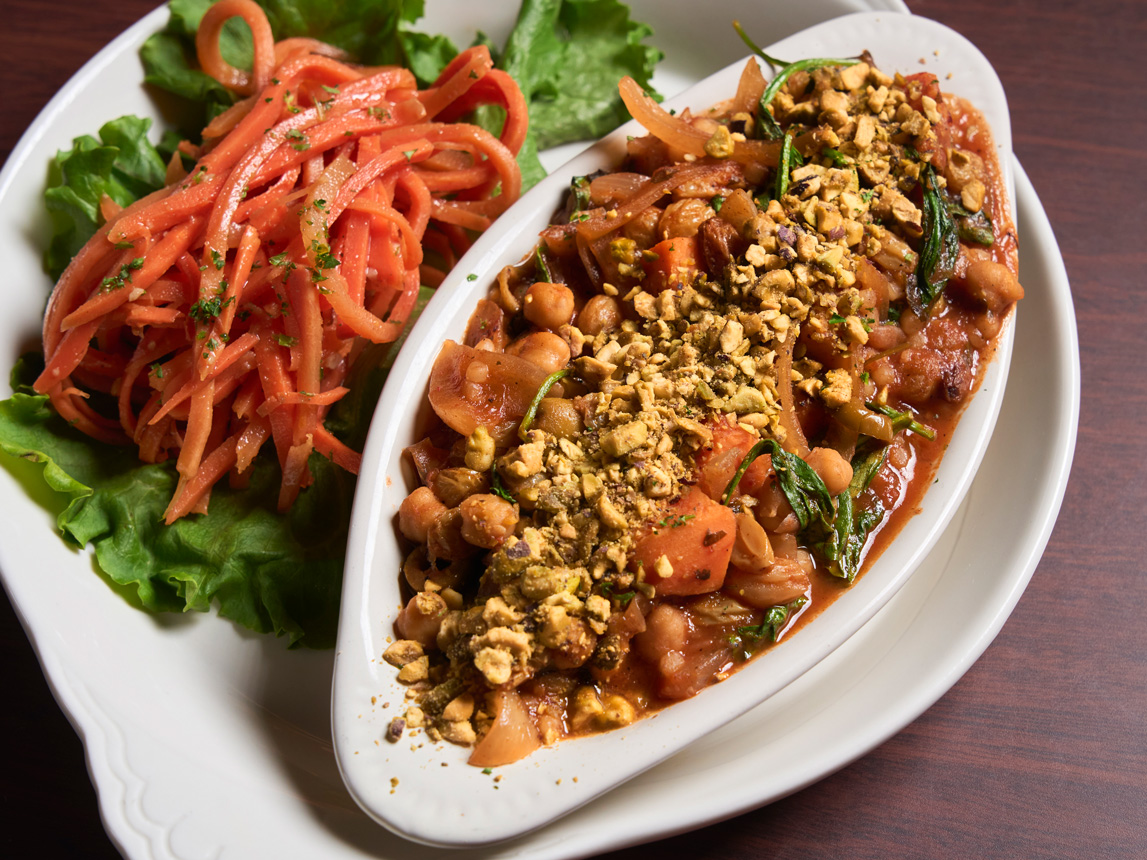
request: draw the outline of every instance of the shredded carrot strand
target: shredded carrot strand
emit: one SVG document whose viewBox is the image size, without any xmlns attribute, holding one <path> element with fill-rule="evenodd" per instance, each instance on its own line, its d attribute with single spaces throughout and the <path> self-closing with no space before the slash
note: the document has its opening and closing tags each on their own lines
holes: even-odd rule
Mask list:
<svg viewBox="0 0 1147 860">
<path fill-rule="evenodd" d="M 435 284 L 473 237 L 517 198 L 522 183 L 514 159 L 526 132 L 525 99 L 508 75 L 493 69 L 489 51 L 480 45 L 458 54 L 430 88 L 420 91 L 410 70 L 351 66 L 341 51 L 308 38 L 274 42 L 266 15 L 253 0 L 219 0 L 205 13 L 195 42 L 200 67 L 242 98 L 206 126 L 203 147 L 183 143 L 168 168 L 169 185 L 123 208 L 108 200 L 100 202 L 105 224 L 74 258 L 53 291 L 44 320 L 45 369 L 34 384 L 77 429 L 105 442 L 136 445 L 143 462 L 175 461 L 179 480 L 164 517 L 167 523 L 208 508 L 212 486 L 225 475 L 241 485 L 267 440 L 272 440 L 282 474 L 278 503 L 284 510 L 312 480 L 307 461 L 314 452 L 355 473 L 362 458 L 323 426 L 328 411 L 349 392 L 343 383 L 362 339 L 384 344 L 398 339 L 413 310 L 421 282 Z M 253 33 L 253 69 L 245 72 L 226 63 L 219 48 L 223 27 L 232 17 L 243 20 Z M 507 114 L 499 137 L 457 120 L 484 105 L 500 106 Z M 111 396 L 111 414 L 103 414 L 105 398 L 88 398 L 94 392 Z M 433 266 L 424 264 L 424 246 L 434 248 Z M 188 172 L 181 157 L 197 160 Z"/>
</svg>

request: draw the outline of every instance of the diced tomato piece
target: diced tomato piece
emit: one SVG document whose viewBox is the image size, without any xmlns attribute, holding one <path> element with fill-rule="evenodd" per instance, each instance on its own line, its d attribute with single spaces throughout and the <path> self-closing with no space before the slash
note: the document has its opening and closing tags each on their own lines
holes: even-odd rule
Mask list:
<svg viewBox="0 0 1147 860">
<path fill-rule="evenodd" d="M 691 280 L 701 270 L 700 261 L 700 251 L 696 237 L 680 237 L 662 241 L 651 248 L 648 260 L 643 257 L 642 266 L 647 276 L 642 285 L 643 290 L 653 295 Z"/>
<path fill-rule="evenodd" d="M 730 509 L 715 502 L 698 489 L 690 488 L 681 498 L 671 504 L 665 517 L 650 526 L 646 534 L 639 539 L 635 548 L 633 564 L 643 567 L 646 581 L 655 587 L 659 595 L 694 595 L 719 590 L 724 582 L 736 535 L 735 517 Z M 668 576 L 662 577 L 657 570 L 662 556 L 673 569 Z"/>
<path fill-rule="evenodd" d="M 920 72 L 905 77 L 906 84 L 905 91 L 910 105 L 916 110 L 922 110 L 922 96 L 928 96 L 938 103 L 940 99 L 940 89 L 937 76 L 929 72 Z"/>
<path fill-rule="evenodd" d="M 718 502 L 730 481 L 758 438 L 735 423 L 722 418 L 709 425 L 713 435 L 712 444 L 701 451 L 697 458 L 698 475 L 697 488 Z M 752 495 L 764 485 L 771 469 L 771 458 L 766 454 L 755 459 L 738 484 L 737 492 Z"/>
</svg>

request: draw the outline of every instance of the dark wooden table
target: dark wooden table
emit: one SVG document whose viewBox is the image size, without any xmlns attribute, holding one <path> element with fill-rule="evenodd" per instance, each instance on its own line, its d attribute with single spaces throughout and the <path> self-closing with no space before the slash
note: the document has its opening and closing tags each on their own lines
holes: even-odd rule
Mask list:
<svg viewBox="0 0 1147 860">
<path fill-rule="evenodd" d="M 1142 73 L 1141 48 L 1147 38 L 1147 5 L 1140 0 L 909 1 L 914 11 L 948 24 L 974 41 L 996 66 L 1010 98 L 1016 150 L 1050 216 L 1070 274 L 1081 341 L 1083 389 L 1079 438 L 1072 477 L 1054 535 L 1025 595 L 994 644 L 951 691 L 909 727 L 859 761 L 794 796 L 726 823 L 615 855 L 619 857 L 761 858 L 1147 858 L 1147 465 L 1147 293 L 1144 289 L 1147 176 L 1140 144 L 1147 138 L 1147 80 Z M 6 597 L 0 601 L 0 642 L 4 655 L 0 691 L 0 857 L 111 858 L 119 856 L 102 829 L 80 742 L 52 698 L 31 648 Z M 98 49 L 153 7 L 155 0 L 3 0 L 0 39 L 2 110 L 0 159 L 4 159 L 50 96 Z"/>
</svg>

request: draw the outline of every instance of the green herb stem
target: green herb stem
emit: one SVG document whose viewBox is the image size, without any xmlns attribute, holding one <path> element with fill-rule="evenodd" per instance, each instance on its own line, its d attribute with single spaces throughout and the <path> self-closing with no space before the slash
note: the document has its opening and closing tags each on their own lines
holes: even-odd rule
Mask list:
<svg viewBox="0 0 1147 860">
<path fill-rule="evenodd" d="M 757 458 L 768 449 L 768 444 L 773 440 L 760 440 L 752 446 L 730 480 L 721 496 L 721 503 L 727 505 L 746 471 Z"/>
<path fill-rule="evenodd" d="M 546 283 L 553 283 L 553 277 L 544 257 L 540 243 L 536 248 L 535 253 L 536 268 L 537 272 Z"/>
<path fill-rule="evenodd" d="M 779 200 L 788 190 L 795 151 L 793 143 L 793 135 L 787 132 L 784 136 L 777 172 L 775 191 L 775 197 Z"/>
<path fill-rule="evenodd" d="M 568 368 L 551 373 L 542 383 L 530 404 L 521 422 L 518 434 L 522 441 L 526 441 L 529 428 L 533 422 L 540 403 L 555 383 L 569 374 Z"/>
<path fill-rule="evenodd" d="M 834 65 L 847 66 L 855 65 L 860 60 L 853 58 L 810 58 L 791 63 L 782 68 L 766 87 L 759 101 L 758 114 L 758 123 L 764 136 L 777 140 L 781 135 L 779 126 L 768 109 L 776 95 L 793 74 L 799 71 L 806 71 Z"/>
<path fill-rule="evenodd" d="M 758 46 L 754 42 L 743 29 L 739 21 L 735 20 L 732 23 L 734 28 L 738 35 L 750 50 L 751 52 L 760 57 L 772 67 L 779 68 L 789 66 L 791 64 L 771 56 Z"/>
<path fill-rule="evenodd" d="M 891 407 L 873 402 L 869 402 L 865 404 L 869 409 L 884 415 L 892 419 L 894 428 L 896 431 L 906 429 L 931 441 L 935 439 L 935 430 L 915 420 L 911 412 L 897 410 Z"/>
</svg>

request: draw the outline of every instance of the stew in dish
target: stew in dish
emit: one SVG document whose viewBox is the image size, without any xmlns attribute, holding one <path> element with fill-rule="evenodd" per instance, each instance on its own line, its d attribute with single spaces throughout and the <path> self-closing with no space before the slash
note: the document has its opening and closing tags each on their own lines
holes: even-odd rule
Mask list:
<svg viewBox="0 0 1147 860">
<path fill-rule="evenodd" d="M 528 259 L 503 271 L 476 307 L 461 340 L 445 342 L 433 368 L 428 396 L 436 422 L 409 452 L 421 482 L 399 508 L 398 527 L 410 544 L 402 572 L 410 594 L 395 623 L 397 638 L 384 655 L 408 687 L 408 704 L 389 729 L 395 741 L 409 728 L 473 748 L 472 765 L 505 764 L 568 736 L 617 728 L 723 679 L 752 655 L 789 635 L 853 582 L 914 512 L 1022 288 L 1017 279 L 1016 239 L 989 129 L 971 105 L 941 93 L 934 75 L 885 75 L 867 55 L 858 60 L 808 60 L 782 68 L 770 83 L 752 58 L 730 100 L 698 113 L 670 114 L 626 78 L 619 86 L 629 109 L 650 133 L 628 141 L 628 157 L 616 172 L 574 179 L 567 202 Z"/>
</svg>

